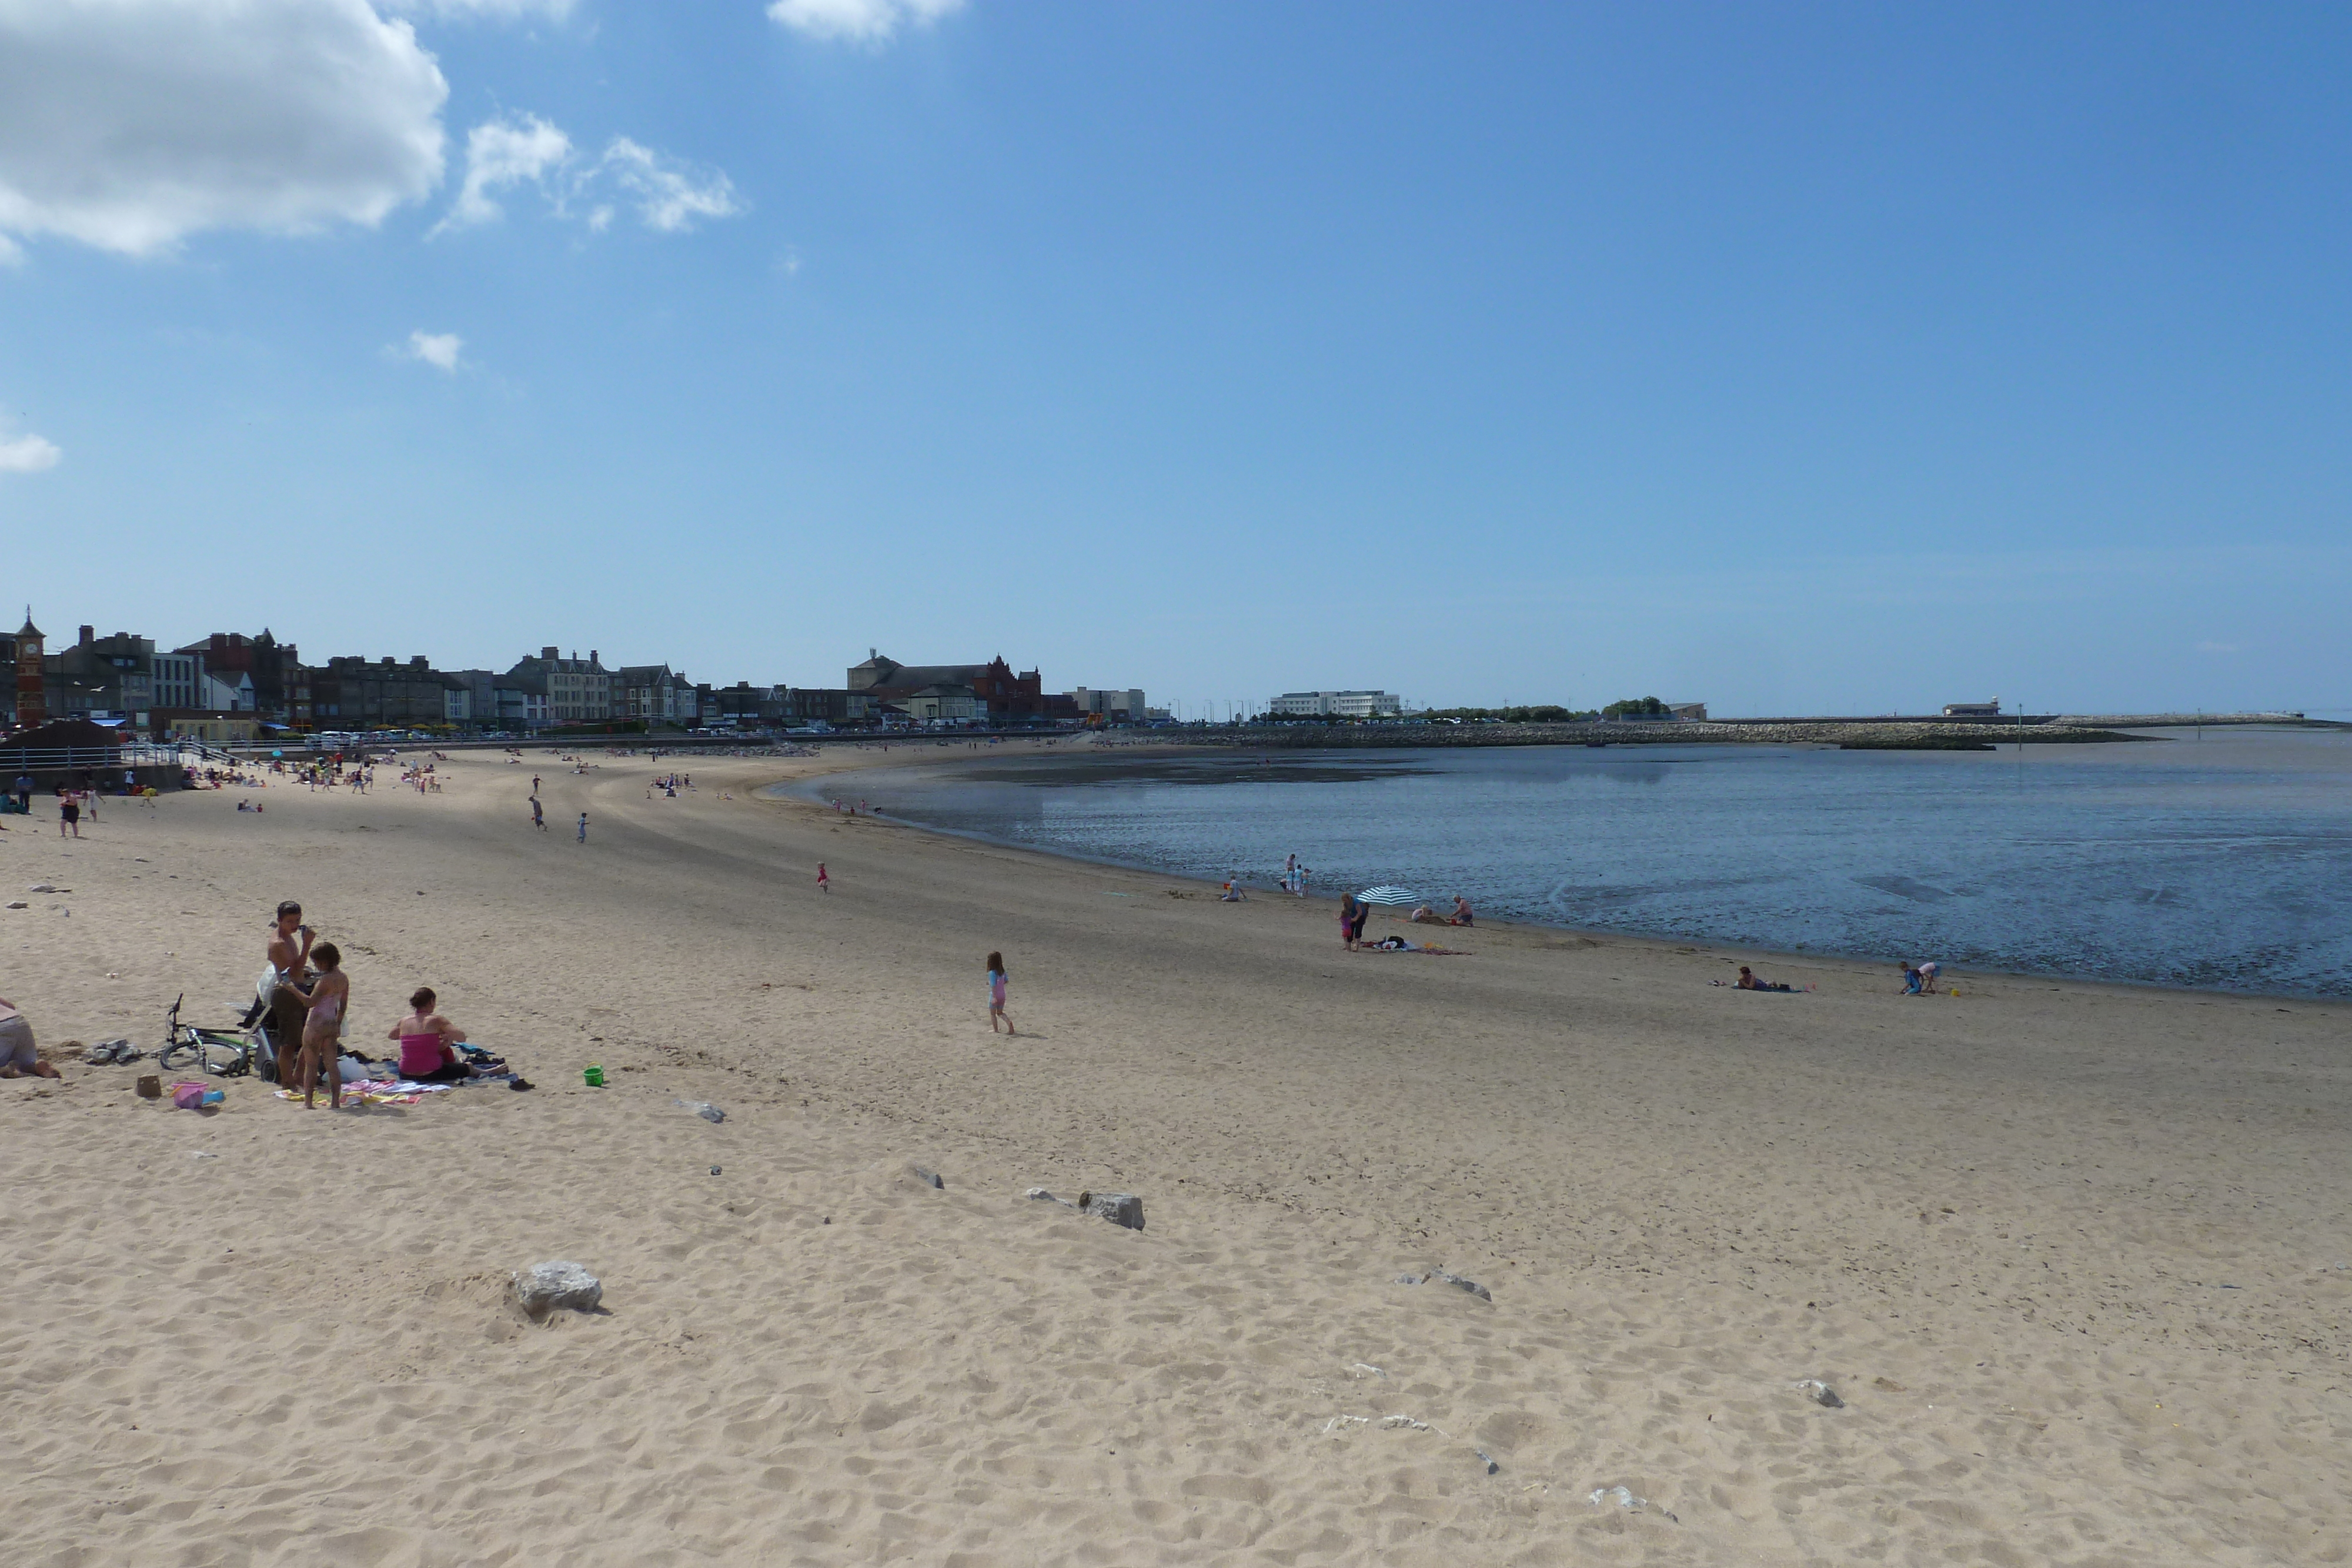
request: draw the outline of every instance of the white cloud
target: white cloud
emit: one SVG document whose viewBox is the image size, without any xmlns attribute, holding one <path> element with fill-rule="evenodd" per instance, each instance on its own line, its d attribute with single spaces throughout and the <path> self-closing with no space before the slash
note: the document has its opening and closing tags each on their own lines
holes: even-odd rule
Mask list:
<svg viewBox="0 0 2352 1568">
<path fill-rule="evenodd" d="M 478 125 L 467 136 L 467 172 L 457 199 L 433 233 L 482 223 L 501 214 L 493 194 L 528 184 L 537 188 L 558 215 L 571 215 L 576 204 L 592 232 L 605 232 L 622 203 L 634 207 L 646 226 L 668 234 L 690 229 L 697 219 L 738 215 L 743 209 L 724 172 L 697 170 L 623 136 L 614 138 L 601 156 L 583 162 L 568 135 L 537 115 L 521 114 Z"/>
<path fill-rule="evenodd" d="M 34 473 L 54 467 L 61 458 L 60 448 L 37 434 L 28 434 L 15 437 L 0 436 L 0 473 Z"/>
<path fill-rule="evenodd" d="M 478 18 L 502 20 L 538 16 L 559 21 L 569 16 L 575 0 L 378 0 L 383 10 L 406 14 L 431 15 L 458 19 Z"/>
<path fill-rule="evenodd" d="M 663 232 L 677 232 L 689 228 L 697 217 L 731 217 L 742 210 L 734 198 L 730 181 L 718 171 L 698 175 L 627 138 L 615 137 L 601 161 L 601 169 L 636 201 L 641 217 L 648 226 Z"/>
<path fill-rule="evenodd" d="M 767 14 L 778 23 L 819 38 L 842 38 L 874 44 L 887 42 L 903 23 L 924 26 L 961 7 L 964 0 L 772 0 Z"/>
<path fill-rule="evenodd" d="M 486 122 L 468 132 L 466 172 L 457 202 L 434 232 L 481 223 L 499 216 L 501 210 L 490 194 L 526 182 L 543 184 L 551 172 L 560 169 L 572 156 L 572 145 L 563 131 L 537 116 L 525 114 Z"/>
<path fill-rule="evenodd" d="M 457 367 L 463 340 L 457 334 L 430 334 L 421 330 L 412 330 L 406 346 L 394 350 L 397 356 L 432 365 L 445 372 L 454 372 Z"/>
<path fill-rule="evenodd" d="M 300 233 L 340 221 L 373 225 L 397 205 L 425 196 L 443 174 L 445 79 L 405 21 L 384 19 L 365 0 L 0 0 L 0 235 L 57 235 L 131 256 L 164 251 L 189 234 L 225 227 Z"/>
</svg>

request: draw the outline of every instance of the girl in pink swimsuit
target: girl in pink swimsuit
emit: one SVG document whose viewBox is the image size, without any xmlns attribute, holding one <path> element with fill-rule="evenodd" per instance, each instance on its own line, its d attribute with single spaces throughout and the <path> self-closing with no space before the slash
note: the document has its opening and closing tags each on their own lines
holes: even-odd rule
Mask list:
<svg viewBox="0 0 2352 1568">
<path fill-rule="evenodd" d="M 340 969 L 340 951 L 333 943 L 320 943 L 311 949 L 310 958 L 321 971 L 307 990 L 289 980 L 288 986 L 307 1009 L 294 1076 L 303 1092 L 305 1109 L 313 1108 L 318 1077 L 323 1072 L 330 1086 L 331 1108 L 341 1108 L 339 1040 L 349 999 L 349 979 Z"/>
</svg>

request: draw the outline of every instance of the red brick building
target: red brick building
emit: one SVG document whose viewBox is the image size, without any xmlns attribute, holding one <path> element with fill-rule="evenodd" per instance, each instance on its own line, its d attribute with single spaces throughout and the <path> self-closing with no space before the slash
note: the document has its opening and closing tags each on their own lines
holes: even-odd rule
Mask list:
<svg viewBox="0 0 2352 1568">
<path fill-rule="evenodd" d="M 1000 654 L 985 664 L 907 666 L 870 650 L 868 660 L 847 670 L 847 690 L 865 693 L 884 703 L 898 703 L 938 688 L 965 688 L 973 695 L 975 712 L 995 722 L 1039 717 L 1045 712 L 1040 674 L 1035 670 L 1016 674 Z"/>
</svg>

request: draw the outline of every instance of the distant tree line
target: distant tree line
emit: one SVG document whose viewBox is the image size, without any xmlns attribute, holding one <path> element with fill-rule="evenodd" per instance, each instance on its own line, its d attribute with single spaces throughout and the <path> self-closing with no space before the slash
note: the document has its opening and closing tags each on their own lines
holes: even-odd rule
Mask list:
<svg viewBox="0 0 2352 1568">
<path fill-rule="evenodd" d="M 1655 695 L 1616 701 L 1599 710 L 1580 710 L 1554 704 L 1489 707 L 1469 706 L 1419 710 L 1404 716 L 1408 720 L 1424 722 L 1534 724 L 1562 724 L 1606 718 L 1669 716 L 1669 706 Z M 1260 713 L 1246 721 L 1255 724 L 1299 724 L 1325 726 L 1360 722 L 1332 716 L 1288 715 Z"/>
<path fill-rule="evenodd" d="M 1488 708 L 1470 706 L 1426 710 L 1416 716 L 1429 719 L 1467 722 L 1538 723 L 1563 723 L 1587 721 L 1602 717 L 1668 717 L 1669 706 L 1655 695 L 1614 702 L 1599 710 L 1579 710 L 1558 705 L 1531 705 Z"/>
<path fill-rule="evenodd" d="M 1540 723 L 1567 723 L 1593 718 L 1596 715 L 1588 711 L 1577 711 L 1559 705 L 1533 705 L 1502 707 L 1461 707 L 1428 710 L 1416 716 L 1431 719 L 1446 719 L 1465 722 Z"/>
</svg>

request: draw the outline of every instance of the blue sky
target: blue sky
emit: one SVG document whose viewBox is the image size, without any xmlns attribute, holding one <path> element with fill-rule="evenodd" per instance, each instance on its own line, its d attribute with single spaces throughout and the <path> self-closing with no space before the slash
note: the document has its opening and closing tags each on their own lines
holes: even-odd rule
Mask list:
<svg viewBox="0 0 2352 1568">
<path fill-rule="evenodd" d="M 59 632 L 82 621 L 173 640 L 267 624 L 305 650 L 500 666 L 548 642 L 717 679 L 830 685 L 872 645 L 910 663 L 1003 654 L 1055 686 L 1136 685 L 1190 705 L 1309 686 L 1381 686 L 1423 703 L 1699 699 L 1723 712 L 1890 711 L 1997 695 L 2040 710 L 2351 706 L 2346 79 L 2352 19 L 2326 7 L 1070 5 L 997 0 L 0 0 L 0 591 Z"/>
</svg>

